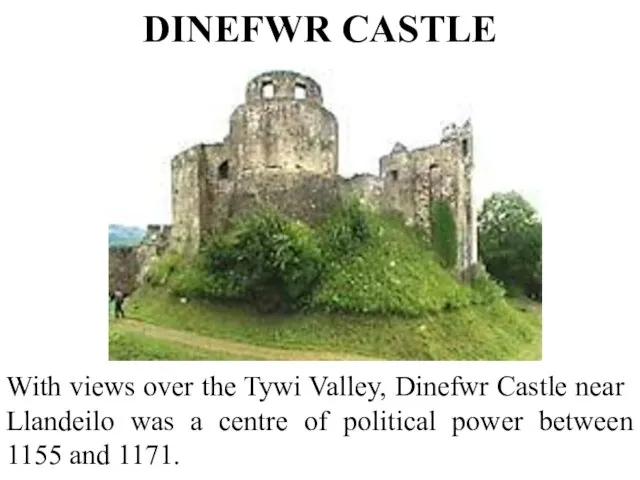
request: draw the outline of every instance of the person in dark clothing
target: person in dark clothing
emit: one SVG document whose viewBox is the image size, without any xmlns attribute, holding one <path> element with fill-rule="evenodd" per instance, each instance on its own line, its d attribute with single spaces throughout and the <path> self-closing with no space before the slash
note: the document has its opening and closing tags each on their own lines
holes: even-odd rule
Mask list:
<svg viewBox="0 0 640 480">
<path fill-rule="evenodd" d="M 124 318 L 124 312 L 123 308 L 124 298 L 124 293 L 119 288 L 114 292 L 113 297 L 115 308 L 115 318 Z"/>
</svg>

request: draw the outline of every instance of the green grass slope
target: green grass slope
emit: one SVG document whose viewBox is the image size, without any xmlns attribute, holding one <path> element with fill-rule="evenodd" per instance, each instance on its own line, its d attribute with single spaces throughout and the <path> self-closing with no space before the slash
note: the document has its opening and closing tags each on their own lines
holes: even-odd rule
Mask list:
<svg viewBox="0 0 640 480">
<path fill-rule="evenodd" d="M 236 360 L 236 357 L 221 354 L 217 355 L 201 350 L 174 344 L 175 343 L 150 338 L 142 334 L 120 331 L 117 326 L 110 329 L 109 340 L 109 360 L 138 360 L 142 361 L 151 360 L 176 360 L 180 361 L 203 360 Z"/>
<path fill-rule="evenodd" d="M 247 305 L 250 297 L 238 297 L 238 289 L 219 288 L 225 272 L 207 272 L 207 261 L 194 261 L 184 265 L 174 255 L 159 264 L 152 275 L 153 281 L 134 296 L 127 305 L 127 313 L 132 317 L 154 325 L 188 332 L 205 337 L 230 340 L 263 347 L 358 355 L 371 358 L 407 360 L 536 360 L 541 358 L 541 312 L 510 303 L 502 297 L 502 290 L 489 279 L 481 277 L 471 285 L 461 283 L 446 269 L 421 235 L 395 219 L 350 208 L 310 233 L 305 230 L 305 244 L 320 249 L 324 260 L 321 279 L 314 288 L 309 302 L 292 313 L 264 314 Z M 113 358 L 160 356 L 190 358 L 204 353 L 196 351 L 187 353 L 147 340 L 121 332 L 111 340 Z M 368 232 L 355 242 L 353 232 Z M 287 261 L 296 263 L 298 257 L 287 257 Z"/>
<path fill-rule="evenodd" d="M 451 273 L 442 268 L 435 254 L 426 249 L 424 239 L 395 219 L 371 215 L 369 222 L 372 234 L 370 240 L 352 255 L 343 256 L 332 263 L 327 277 L 314 297 L 314 306 L 325 311 L 388 315 L 416 316 L 469 305 L 478 297 L 471 288 L 458 282 Z"/>
<path fill-rule="evenodd" d="M 185 331 L 208 337 L 233 340 L 250 344 L 285 349 L 301 349 L 322 352 L 344 352 L 376 358 L 398 360 L 539 360 L 541 356 L 541 318 L 538 312 L 519 311 L 503 299 L 487 305 L 476 305 L 451 311 L 411 318 L 394 316 L 355 316 L 342 314 L 314 313 L 281 314 L 265 316 L 248 307 L 226 306 L 198 301 L 183 303 L 172 295 L 157 289 L 146 289 L 133 296 L 127 307 L 128 316 L 156 325 Z M 164 355 L 167 359 L 197 359 L 198 352 L 184 352 L 172 347 L 166 351 L 156 342 L 143 342 L 141 351 L 134 343 L 145 339 L 118 336 L 110 338 L 112 356 L 121 359 L 159 358 Z M 117 329 L 117 320 L 112 323 Z"/>
</svg>

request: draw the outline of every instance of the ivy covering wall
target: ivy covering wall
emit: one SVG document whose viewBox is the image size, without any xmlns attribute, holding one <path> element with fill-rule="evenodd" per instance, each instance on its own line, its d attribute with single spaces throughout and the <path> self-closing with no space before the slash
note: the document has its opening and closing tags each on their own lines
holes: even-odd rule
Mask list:
<svg viewBox="0 0 640 480">
<path fill-rule="evenodd" d="M 430 220 L 432 249 L 437 253 L 441 260 L 444 267 L 449 268 L 455 267 L 457 259 L 457 233 L 455 219 L 450 205 L 445 200 L 436 200 L 431 205 Z"/>
</svg>

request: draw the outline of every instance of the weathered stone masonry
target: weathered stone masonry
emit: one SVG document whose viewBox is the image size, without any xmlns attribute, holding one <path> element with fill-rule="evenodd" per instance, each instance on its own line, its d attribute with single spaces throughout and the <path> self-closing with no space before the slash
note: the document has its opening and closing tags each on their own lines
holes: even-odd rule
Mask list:
<svg viewBox="0 0 640 480">
<path fill-rule="evenodd" d="M 430 228 L 429 215 L 429 206 L 432 201 L 443 200 L 449 204 L 454 214 L 458 236 L 458 255 L 457 264 L 459 272 L 467 272 L 477 261 L 477 232 L 472 194 L 473 151 L 472 124 L 468 120 L 463 126 L 452 124 L 443 129 L 441 143 L 409 151 L 401 144 L 396 144 L 390 154 L 383 156 L 380 160 L 380 176 L 383 181 L 383 190 L 381 202 L 383 208 L 401 212 L 409 224 L 414 224 L 426 230 Z"/>
<path fill-rule="evenodd" d="M 136 247 L 129 246 L 125 247 L 109 247 L 109 292 L 112 293 L 118 288 L 127 293 L 133 292 L 137 285 L 137 276 L 139 269 L 139 265 L 136 254 Z"/>
<path fill-rule="evenodd" d="M 429 230 L 429 204 L 436 199 L 446 200 L 454 212 L 458 235 L 458 272 L 465 273 L 477 262 L 476 229 L 472 197 L 473 145 L 472 128 L 469 120 L 463 126 L 450 125 L 443 131 L 440 143 L 410 151 L 398 142 L 389 154 L 379 159 L 379 176 L 364 174 L 345 179 L 338 175 L 338 122 L 334 115 L 324 107 L 321 86 L 312 79 L 294 72 L 276 71 L 262 74 L 252 79 L 246 87 L 244 104 L 237 107 L 230 117 L 229 133 L 222 142 L 196 145 L 176 155 L 171 161 L 173 225 L 162 230 L 162 238 L 149 254 L 151 241 L 140 247 L 132 257 L 137 262 L 135 278 L 139 282 L 150 263 L 169 247 L 188 255 L 195 253 L 206 237 L 224 229 L 232 218 L 254 210 L 259 204 L 274 207 L 287 215 L 313 223 L 325 217 L 337 201 L 348 195 L 357 195 L 364 201 L 382 210 L 400 212 L 409 223 Z M 118 257 L 114 257 L 114 268 L 124 262 Z"/>
<path fill-rule="evenodd" d="M 149 225 L 142 241 L 137 246 L 115 247 L 109 247 L 109 293 L 119 289 L 128 294 L 132 293 L 144 280 L 149 269 L 169 247 L 171 226 Z"/>
<path fill-rule="evenodd" d="M 245 93 L 246 103 L 236 108 L 230 119 L 230 132 L 222 143 L 197 145 L 178 155 L 172 161 L 172 195 L 173 217 L 172 246 L 185 252 L 194 252 L 206 236 L 224 228 L 232 217 L 254 210 L 259 205 L 269 205 L 292 217 L 313 221 L 321 219 L 340 197 L 342 180 L 337 174 L 338 162 L 338 124 L 333 114 L 324 108 L 320 86 L 312 79 L 290 72 L 271 72 L 260 75 L 249 82 Z"/>
</svg>

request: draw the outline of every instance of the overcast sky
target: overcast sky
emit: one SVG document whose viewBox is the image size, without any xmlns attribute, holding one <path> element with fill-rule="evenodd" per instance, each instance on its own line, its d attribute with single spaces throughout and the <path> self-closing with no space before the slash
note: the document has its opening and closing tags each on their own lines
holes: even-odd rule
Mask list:
<svg viewBox="0 0 640 480">
<path fill-rule="evenodd" d="M 348 176 L 360 172 L 377 173 L 379 157 L 390 151 L 395 142 L 401 142 L 411 149 L 438 142 L 443 125 L 452 121 L 461 122 L 471 115 L 475 133 L 475 201 L 477 205 L 492 192 L 516 189 L 540 209 L 542 174 L 537 161 L 527 155 L 527 143 L 543 138 L 545 126 L 523 122 L 527 115 L 523 110 L 527 92 L 520 89 L 520 78 L 531 74 L 520 55 L 511 54 L 508 40 L 491 44 L 350 44 L 341 39 L 341 22 L 349 15 L 336 13 L 329 17 L 332 28 L 328 32 L 337 40 L 327 44 L 276 44 L 265 36 L 254 44 L 170 43 L 147 44 L 123 38 L 118 63 L 120 67 L 106 83 L 112 85 L 113 107 L 121 110 L 120 120 L 106 136 L 112 154 L 114 193 L 109 211 L 109 223 L 136 225 L 171 222 L 170 161 L 173 155 L 195 143 L 220 141 L 228 133 L 230 115 L 235 107 L 244 102 L 245 85 L 254 75 L 271 70 L 293 70 L 312 77 L 321 84 L 326 107 L 337 116 L 339 124 L 339 172 Z M 130 30 L 143 34 L 142 14 L 162 14 L 162 10 L 151 12 L 146 10 L 138 17 L 132 14 Z M 501 70 L 500 79 L 493 76 L 499 61 Z M 391 7 L 384 14 L 390 19 L 395 18 Z M 512 58 L 512 65 L 504 66 L 505 58 Z M 167 15 L 176 13 L 169 7 Z M 507 25 L 500 27 L 505 35 Z M 368 14 L 373 18 L 375 9 Z"/>
</svg>

